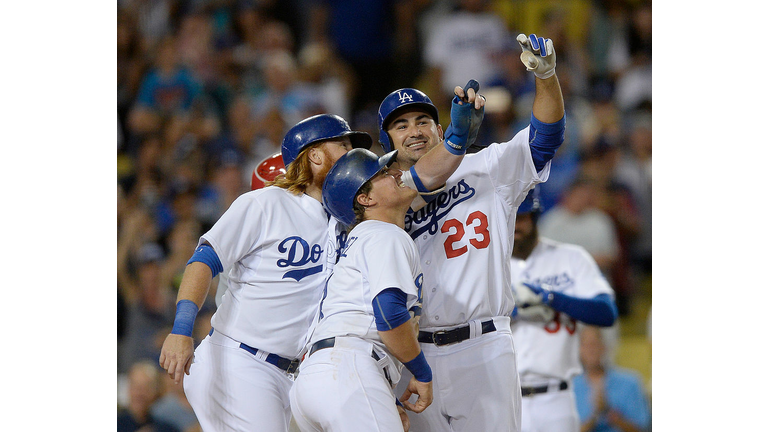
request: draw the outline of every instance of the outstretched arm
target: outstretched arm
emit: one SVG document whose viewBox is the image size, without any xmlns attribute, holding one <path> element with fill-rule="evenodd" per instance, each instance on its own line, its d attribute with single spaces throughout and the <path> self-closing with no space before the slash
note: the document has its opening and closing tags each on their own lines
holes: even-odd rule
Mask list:
<svg viewBox="0 0 768 432">
<path fill-rule="evenodd" d="M 529 72 L 534 72 L 536 89 L 532 113 L 538 120 L 547 123 L 555 123 L 564 117 L 564 102 L 558 79 L 555 72 L 556 60 L 556 54 L 552 40 L 538 37 L 534 33 L 527 37 L 523 34 L 519 34 L 516 38 L 522 49 L 521 60 Z"/>
<path fill-rule="evenodd" d="M 565 115 L 564 102 L 560 85 L 556 74 L 546 79 L 535 78 L 536 88 L 532 112 L 533 116 L 545 123 L 554 123 L 562 119 Z"/>
<path fill-rule="evenodd" d="M 556 54 L 552 40 L 539 37 L 533 34 L 528 37 L 521 33 L 517 38 L 522 50 L 521 60 L 528 70 L 535 73 L 535 93 L 532 111 L 531 126 L 529 134 L 529 142 L 536 169 L 540 171 L 548 161 L 552 158 L 564 139 L 565 123 L 565 115 L 564 102 L 560 85 L 555 71 L 556 61 Z"/>
<path fill-rule="evenodd" d="M 549 290 L 544 287 L 528 283 L 521 283 L 515 287 L 515 293 L 516 307 L 524 309 L 535 306 L 544 305 L 568 315 L 572 318 L 590 325 L 608 327 L 614 324 L 619 315 L 614 299 L 608 294 L 600 294 L 590 298 L 581 298 Z"/>
</svg>

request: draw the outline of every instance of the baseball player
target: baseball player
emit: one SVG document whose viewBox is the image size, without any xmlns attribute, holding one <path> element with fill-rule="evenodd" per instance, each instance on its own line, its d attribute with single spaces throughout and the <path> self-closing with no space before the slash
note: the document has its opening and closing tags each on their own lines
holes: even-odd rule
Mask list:
<svg viewBox="0 0 768 432">
<path fill-rule="evenodd" d="M 285 174 L 285 167 L 281 153 L 275 153 L 261 161 L 254 169 L 252 173 L 250 187 L 251 191 L 263 188 L 270 182 L 274 181 L 280 174 Z M 229 269 L 220 273 L 215 296 L 215 303 L 218 308 L 221 305 L 224 294 L 228 289 L 228 279 Z"/>
<path fill-rule="evenodd" d="M 513 312 L 512 332 L 517 351 L 517 368 L 519 372 L 522 391 L 522 432 L 579 432 L 580 426 L 572 380 L 582 370 L 579 360 L 579 335 L 582 323 L 607 327 L 613 325 L 618 315 L 613 291 L 589 253 L 581 246 L 557 242 L 540 236 L 535 225 L 542 210 L 538 186 L 526 198 L 518 208 L 511 262 L 511 278 L 515 292 L 516 307 Z"/>
<path fill-rule="evenodd" d="M 323 203 L 330 213 L 341 222 L 352 227 L 341 255 L 327 284 L 320 309 L 320 319 L 311 337 L 308 356 L 301 365 L 300 372 L 290 393 L 292 410 L 301 431 L 388 431 L 405 430 L 397 406 L 392 384 L 397 383 L 403 364 L 415 375 L 407 385 L 408 391 L 418 396 L 416 403 L 404 402 L 409 409 L 420 412 L 432 401 L 431 371 L 418 344 L 415 323 L 420 312 L 422 273 L 415 244 L 403 229 L 405 214 L 418 192 L 401 182 L 402 172 L 390 166 L 395 162 L 397 151 L 392 151 L 381 157 L 366 149 L 355 149 L 340 158 L 327 175 L 323 189 Z"/>
<path fill-rule="evenodd" d="M 465 156 L 459 167 L 448 180 L 444 190 L 422 209 L 406 215 L 405 228 L 418 246 L 424 276 L 423 289 L 423 307 L 418 340 L 433 372 L 434 401 L 421 414 L 409 416 L 413 431 L 520 431 L 521 395 L 509 317 L 514 307 L 509 269 L 516 209 L 532 187 L 548 179 L 551 159 L 563 140 L 565 125 L 564 103 L 555 70 L 555 51 L 551 39 L 520 35 L 518 40 L 524 52 L 533 59 L 526 62 L 528 70 L 534 72 L 536 89 L 530 125 L 519 132 L 508 142 L 492 144 L 476 153 Z M 401 168 L 409 169 L 431 148 L 444 140 L 441 128 L 427 127 L 433 122 L 438 124 L 437 111 L 426 95 L 414 89 L 403 89 L 386 96 L 379 109 L 380 141 L 385 150 L 397 149 Z M 410 378 L 406 369 L 397 393 Z"/>
<path fill-rule="evenodd" d="M 320 201 L 323 175 L 341 155 L 353 148 L 369 148 L 373 142 L 368 134 L 351 130 L 341 117 L 329 115 L 318 115 L 304 120 L 290 129 L 283 140 L 282 155 L 287 170 L 280 184 L 242 194 L 201 239 L 185 270 L 179 290 L 174 328 L 163 344 L 159 362 L 178 383 L 185 372 L 189 376 L 183 381 L 185 392 L 203 430 L 248 430 L 287 431 L 290 418 L 288 393 L 305 344 L 306 333 L 314 318 L 324 282 L 335 258 L 327 252 L 337 249 L 329 233 L 329 221 Z M 212 279 L 225 268 L 229 269 L 229 289 L 211 320 L 213 329 L 194 351 L 191 334 L 197 312 L 207 294 Z"/>
</svg>

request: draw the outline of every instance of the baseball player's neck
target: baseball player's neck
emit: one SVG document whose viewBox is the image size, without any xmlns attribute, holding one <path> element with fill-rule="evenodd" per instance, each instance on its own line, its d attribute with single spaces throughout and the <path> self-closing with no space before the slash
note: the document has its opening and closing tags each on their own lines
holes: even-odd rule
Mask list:
<svg viewBox="0 0 768 432">
<path fill-rule="evenodd" d="M 312 184 L 309 184 L 305 190 L 305 194 L 308 195 L 322 203 L 322 188 L 316 185 Z"/>
<path fill-rule="evenodd" d="M 366 210 L 364 220 L 376 220 L 389 223 L 396 225 L 402 229 L 404 229 L 404 222 L 407 209 L 377 208 L 372 209 L 370 208 Z"/>
<path fill-rule="evenodd" d="M 398 158 L 399 167 L 402 171 L 406 171 L 410 169 L 413 165 L 415 165 L 418 160 L 407 159 L 405 158 Z"/>
</svg>

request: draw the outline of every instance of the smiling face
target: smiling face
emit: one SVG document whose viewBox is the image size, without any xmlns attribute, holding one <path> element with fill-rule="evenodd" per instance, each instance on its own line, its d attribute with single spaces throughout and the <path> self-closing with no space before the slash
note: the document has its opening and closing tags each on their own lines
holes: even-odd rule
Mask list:
<svg viewBox="0 0 768 432">
<path fill-rule="evenodd" d="M 410 169 L 424 154 L 443 141 L 443 131 L 441 126 L 427 113 L 415 107 L 401 112 L 391 120 L 386 130 L 395 149 L 398 150 L 398 161 L 403 169 Z"/>
<path fill-rule="evenodd" d="M 402 172 L 399 168 L 399 165 L 396 161 L 391 167 L 385 168 L 371 180 L 372 184 L 372 189 L 368 195 L 380 203 L 385 207 L 393 206 L 394 207 L 400 207 L 404 203 L 409 205 L 418 194 L 418 192 L 406 186 L 402 181 Z"/>
<path fill-rule="evenodd" d="M 413 200 L 417 196 L 418 192 L 406 186 L 402 181 L 402 172 L 399 168 L 399 164 L 395 162 L 391 167 L 383 169 L 364 185 L 356 196 L 356 212 L 361 220 L 374 219 L 394 223 L 402 227 L 405 214 Z"/>
</svg>

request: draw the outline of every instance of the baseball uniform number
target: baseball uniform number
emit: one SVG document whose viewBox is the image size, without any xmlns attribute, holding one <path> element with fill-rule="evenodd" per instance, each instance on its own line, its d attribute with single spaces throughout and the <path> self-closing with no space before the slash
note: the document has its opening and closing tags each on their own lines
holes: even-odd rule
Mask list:
<svg viewBox="0 0 768 432">
<path fill-rule="evenodd" d="M 555 333 L 559 331 L 561 327 L 561 313 L 556 310 L 554 318 L 550 322 L 545 325 L 544 329 L 549 333 Z M 562 315 L 565 317 L 565 321 L 562 325 L 569 334 L 573 335 L 576 330 L 576 321 L 566 315 Z"/>
<path fill-rule="evenodd" d="M 444 247 L 447 258 L 454 258 L 464 254 L 468 251 L 468 247 L 465 245 L 459 248 L 454 248 L 453 244 L 462 240 L 464 236 L 465 232 L 464 224 L 456 219 L 449 219 L 441 226 L 441 233 L 447 233 L 453 230 L 456 231 L 449 235 L 444 243 Z M 468 216 L 466 223 L 468 227 L 473 226 L 476 236 L 469 239 L 469 243 L 477 249 L 483 249 L 489 246 L 491 237 L 488 228 L 488 220 L 486 215 L 480 211 L 475 211 Z M 474 224 L 477 220 L 477 225 Z"/>
</svg>

